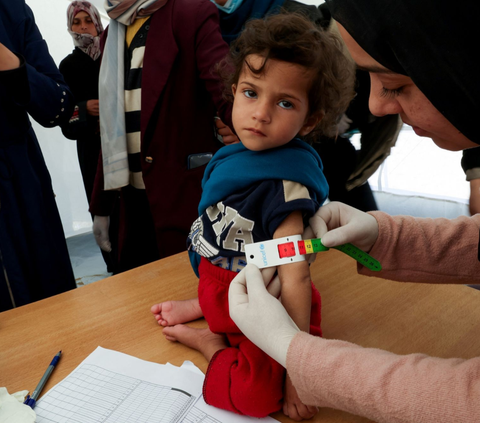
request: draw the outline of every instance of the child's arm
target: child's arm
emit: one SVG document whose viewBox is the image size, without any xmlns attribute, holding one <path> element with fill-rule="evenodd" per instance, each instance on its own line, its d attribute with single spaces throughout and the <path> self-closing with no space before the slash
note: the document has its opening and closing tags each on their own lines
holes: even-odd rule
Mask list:
<svg viewBox="0 0 480 423">
<path fill-rule="evenodd" d="M 302 331 L 309 332 L 310 322 L 311 298 L 311 280 L 308 262 L 306 261 L 299 262 L 283 265 L 278 267 L 278 272 L 281 284 L 281 301 L 290 316 Z M 283 221 L 274 233 L 274 238 L 279 238 L 292 235 L 303 234 L 303 221 L 301 212 L 293 212 Z"/>
<path fill-rule="evenodd" d="M 278 270 L 281 286 L 281 301 L 290 316 L 302 331 L 309 332 L 310 324 L 311 296 L 311 279 L 309 269 L 308 261 L 305 261 L 279 266 Z M 315 407 L 306 405 L 302 403 L 287 373 L 285 384 L 285 392 L 283 410 L 284 414 L 297 421 L 313 417 L 319 410 Z M 303 221 L 301 212 L 293 212 L 287 217 L 277 229 L 274 234 L 274 238 L 278 238 L 292 235 L 303 234 Z"/>
</svg>

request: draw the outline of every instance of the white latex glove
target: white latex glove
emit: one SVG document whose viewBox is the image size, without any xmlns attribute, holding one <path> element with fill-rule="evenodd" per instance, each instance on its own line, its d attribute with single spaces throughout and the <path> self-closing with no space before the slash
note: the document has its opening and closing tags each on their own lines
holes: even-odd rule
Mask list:
<svg viewBox="0 0 480 423">
<path fill-rule="evenodd" d="M 322 238 L 322 243 L 327 247 L 332 247 L 347 243 L 351 243 L 366 252 L 369 252 L 375 243 L 378 237 L 379 229 L 377 221 L 373 216 L 363 212 L 345 204 L 338 202 L 331 202 L 326 205 L 321 207 L 313 217 L 309 221 L 311 227 L 317 238 Z"/>
<path fill-rule="evenodd" d="M 249 264 L 231 282 L 229 290 L 229 306 L 230 316 L 244 334 L 256 345 L 280 364 L 285 367 L 288 348 L 294 336 L 300 331 L 286 311 L 280 301 L 270 294 L 265 287 L 265 282 L 261 272 L 255 265 Z M 265 277 L 267 281 L 271 278 Z"/>
<path fill-rule="evenodd" d="M 112 251 L 111 244 L 109 238 L 109 216 L 94 216 L 93 228 L 93 232 L 97 244 L 103 251 L 110 252 Z"/>
<path fill-rule="evenodd" d="M 5 387 L 0 387 L 0 422 L 5 423 L 34 423 L 36 419 L 36 414 L 30 406 L 23 404 L 23 402 L 28 391 L 20 391 L 10 395 Z"/>
<path fill-rule="evenodd" d="M 262 276 L 268 293 L 276 298 L 280 297 L 281 290 L 281 286 L 280 279 L 278 273 L 272 280 L 272 278 L 277 270 L 277 267 L 269 267 L 271 268 L 266 268 L 261 271 Z"/>
</svg>

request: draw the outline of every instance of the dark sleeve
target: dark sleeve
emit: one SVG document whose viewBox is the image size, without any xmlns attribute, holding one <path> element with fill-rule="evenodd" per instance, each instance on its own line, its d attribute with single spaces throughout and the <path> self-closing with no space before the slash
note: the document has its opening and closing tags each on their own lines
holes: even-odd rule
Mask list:
<svg viewBox="0 0 480 423">
<path fill-rule="evenodd" d="M 82 102 L 78 102 L 75 106 L 72 115 L 69 120 L 61 124 L 61 128 L 63 135 L 67 138 L 71 140 L 77 140 L 89 134 L 89 124 L 87 119 L 86 101 Z"/>
<path fill-rule="evenodd" d="M 18 104 L 25 107 L 26 111 L 41 125 L 47 127 L 53 127 L 66 120 L 71 116 L 74 104 L 72 95 L 48 51 L 46 43 L 43 39 L 35 23 L 33 14 L 28 6 L 26 6 L 26 18 L 18 28 L 16 36 L 24 40 L 22 51 L 13 51 L 18 56 L 23 56 L 24 63 L 15 75 L 17 83 L 16 87 L 22 87 L 14 97 L 14 101 Z"/>
<path fill-rule="evenodd" d="M 331 16 L 328 9 L 319 7 L 313 5 L 309 5 L 293 0 L 286 0 L 283 5 L 283 8 L 287 11 L 291 13 L 297 13 L 302 14 L 318 26 L 326 29 L 330 23 Z"/>
<path fill-rule="evenodd" d="M 233 130 L 233 126 L 231 116 L 232 104 L 223 97 L 223 84 L 217 72 L 214 71 L 215 65 L 224 59 L 228 53 L 228 45 L 223 39 L 220 32 L 218 11 L 215 5 L 208 0 L 198 2 L 196 14 L 197 23 L 196 52 L 200 78 L 204 81 L 205 85 L 211 96 L 215 105 L 219 116 L 225 124 Z"/>
<path fill-rule="evenodd" d="M 480 179 L 480 147 L 476 147 L 478 148 L 474 148 L 468 149 L 463 151 L 463 154 L 461 162 L 462 167 L 466 174 L 466 180 L 469 181 L 475 179 Z"/>
<path fill-rule="evenodd" d="M 86 105 L 88 101 L 77 101 L 74 107 L 71 117 L 66 121 L 62 123 L 61 128 L 63 134 L 67 139 L 76 140 L 89 134 L 90 130 L 90 124 L 88 118 Z M 68 58 L 66 58 L 59 64 L 59 69 L 69 87 L 73 87 L 74 75 L 76 71 L 75 64 L 70 62 Z M 71 88 L 71 91 L 75 93 L 75 89 Z"/>
<path fill-rule="evenodd" d="M 18 68 L 10 70 L 0 71 L 0 82 L 6 90 L 7 95 L 11 97 L 12 101 L 19 106 L 25 106 L 29 102 L 30 96 L 30 91 L 28 83 L 26 83 L 28 77 L 27 76 L 26 62 L 24 56 L 16 54 L 20 61 L 20 65 Z"/>
</svg>

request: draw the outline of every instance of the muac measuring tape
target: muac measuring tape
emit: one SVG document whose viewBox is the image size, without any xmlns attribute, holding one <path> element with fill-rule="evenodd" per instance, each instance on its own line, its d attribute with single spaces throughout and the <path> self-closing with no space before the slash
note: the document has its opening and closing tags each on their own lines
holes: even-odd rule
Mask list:
<svg viewBox="0 0 480 423">
<path fill-rule="evenodd" d="M 255 264 L 259 268 L 271 267 L 306 260 L 305 255 L 330 250 L 323 245 L 320 238 L 316 239 L 303 240 L 300 234 L 292 236 L 245 245 L 245 252 L 247 263 Z M 369 269 L 373 271 L 381 271 L 381 264 L 368 254 L 351 244 L 347 243 L 332 248 L 336 249 L 350 256 Z"/>
</svg>

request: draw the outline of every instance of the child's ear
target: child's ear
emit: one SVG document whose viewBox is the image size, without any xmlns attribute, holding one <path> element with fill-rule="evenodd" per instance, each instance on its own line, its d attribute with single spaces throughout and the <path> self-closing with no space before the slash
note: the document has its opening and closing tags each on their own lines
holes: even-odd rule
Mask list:
<svg viewBox="0 0 480 423">
<path fill-rule="evenodd" d="M 313 115 L 306 119 L 306 120 L 303 125 L 298 134 L 302 136 L 308 135 L 318 124 L 322 119 L 325 113 L 321 112 L 320 113 Z"/>
<path fill-rule="evenodd" d="M 236 84 L 232 84 L 232 85 L 231 87 L 233 96 L 235 97 L 236 93 L 236 88 L 237 90 Z"/>
</svg>

